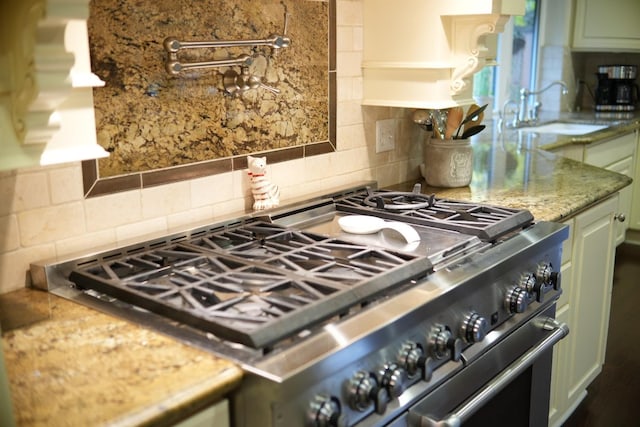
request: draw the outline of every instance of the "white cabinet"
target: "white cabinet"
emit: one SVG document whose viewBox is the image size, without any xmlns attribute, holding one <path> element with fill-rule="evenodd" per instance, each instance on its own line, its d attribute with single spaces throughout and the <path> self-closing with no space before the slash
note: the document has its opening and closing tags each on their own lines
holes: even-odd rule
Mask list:
<svg viewBox="0 0 640 427">
<path fill-rule="evenodd" d="M 602 142 L 596 142 L 585 146 L 569 145 L 553 151 L 556 153 L 575 160 L 616 172 L 633 178 L 636 171 L 638 137 L 636 131 Z M 619 191 L 619 206 L 616 211 L 616 246 L 624 242 L 626 231 L 629 227 L 634 228 L 640 228 L 640 207 L 635 207 L 636 215 L 635 220 L 632 215 L 634 191 L 639 194 L 635 197 L 636 205 L 640 202 L 640 181 L 636 180 L 630 185 Z M 635 221 L 636 227 L 632 226 Z"/>
<path fill-rule="evenodd" d="M 105 85 L 98 77 L 91 73 L 86 22 L 89 11 L 89 0 L 66 2 L 51 0 L 26 0 L 22 1 L 0 1 L 0 38 L 4 41 L 0 58 L 0 170 L 4 170 L 105 157 L 109 154 L 97 143 L 95 125 L 92 87 Z"/>
<path fill-rule="evenodd" d="M 574 33 L 572 47 L 576 50 L 603 51 L 640 51 L 640 28 L 638 21 L 640 14 L 640 2 L 636 0 L 575 0 L 575 10 Z"/>
<path fill-rule="evenodd" d="M 229 417 L 228 400 L 225 399 L 201 411 L 177 424 L 175 427 L 230 427 Z"/>
<path fill-rule="evenodd" d="M 551 426 L 560 426 L 586 396 L 586 388 L 601 371 L 605 358 L 613 277 L 613 267 L 615 251 L 614 215 L 618 207 L 618 194 L 576 216 L 570 223 L 572 225 L 571 252 L 567 257 L 563 256 L 562 277 L 562 286 L 565 294 L 558 306 L 558 317 L 568 322 L 571 331 L 568 337 L 556 346 L 554 353 L 549 421 Z"/>
<path fill-rule="evenodd" d="M 633 173 L 634 182 L 632 188 L 632 200 L 631 213 L 628 225 L 630 229 L 636 230 L 640 230 L 640 153 L 638 153 L 640 145 L 640 133 L 636 131 L 637 141 L 636 145 L 637 149 L 635 159 L 635 165 Z"/>
<path fill-rule="evenodd" d="M 603 143 L 587 147 L 584 156 L 584 162 L 596 166 L 620 173 L 633 178 L 636 158 L 637 133 L 633 132 Z M 629 228 L 631 214 L 633 190 L 634 184 L 620 190 L 619 205 L 616 214 L 617 223 L 616 228 L 616 246 L 625 241 L 625 231 Z"/>
<path fill-rule="evenodd" d="M 430 0 L 404 0 L 396 3 L 385 0 L 363 0 L 363 104 L 372 105 L 411 108 L 446 108 L 458 105 L 472 104 L 473 74 L 495 59 L 495 52 L 491 52 L 492 42 L 486 37 L 501 31 L 511 15 L 524 15 L 524 0 L 458 0 L 454 1 Z"/>
</svg>

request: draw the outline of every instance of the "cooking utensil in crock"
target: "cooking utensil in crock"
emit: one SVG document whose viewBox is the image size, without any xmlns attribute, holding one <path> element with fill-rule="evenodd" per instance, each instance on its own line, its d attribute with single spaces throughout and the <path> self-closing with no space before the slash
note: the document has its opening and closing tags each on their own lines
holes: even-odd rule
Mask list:
<svg viewBox="0 0 640 427">
<path fill-rule="evenodd" d="M 374 234 L 384 229 L 390 229 L 397 232 L 409 243 L 420 241 L 420 236 L 414 228 L 408 224 L 394 221 L 386 221 L 381 218 L 365 215 L 350 215 L 339 218 L 338 222 L 342 230 L 348 233 L 355 234 Z"/>
<path fill-rule="evenodd" d="M 465 126 L 465 130 L 460 138 L 461 139 L 467 139 L 472 136 L 475 135 L 485 129 L 487 127 L 484 125 L 477 125 L 467 128 Z"/>
<path fill-rule="evenodd" d="M 464 113 L 462 107 L 454 107 L 449 110 L 447 118 L 445 133 L 445 139 L 451 139 L 458 128 L 463 119 Z"/>
<path fill-rule="evenodd" d="M 467 115 L 460 124 L 455 134 L 455 138 L 458 138 L 461 130 L 463 129 L 466 124 L 473 121 L 475 125 L 479 125 L 483 117 L 483 111 L 487 108 L 488 104 L 483 105 L 482 107 L 474 108 L 475 104 L 469 108 Z"/>
<path fill-rule="evenodd" d="M 447 117 L 445 112 L 442 110 L 435 109 L 431 111 L 431 115 L 433 124 L 434 136 L 438 139 L 445 139 L 445 133 Z"/>
</svg>

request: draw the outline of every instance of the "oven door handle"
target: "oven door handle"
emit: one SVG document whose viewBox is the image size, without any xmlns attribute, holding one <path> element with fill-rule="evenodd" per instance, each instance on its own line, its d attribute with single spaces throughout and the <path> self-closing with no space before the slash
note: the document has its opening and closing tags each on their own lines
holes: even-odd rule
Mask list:
<svg viewBox="0 0 640 427">
<path fill-rule="evenodd" d="M 535 347 L 517 359 L 503 371 L 486 384 L 480 391 L 451 413 L 441 420 L 435 420 L 430 416 L 411 410 L 409 414 L 409 425 L 417 427 L 458 427 L 491 399 L 530 366 L 531 366 L 538 357 L 552 347 L 569 333 L 569 326 L 565 323 L 559 323 L 554 318 L 544 317 L 535 320 L 537 326 L 545 330 L 554 331 Z"/>
</svg>

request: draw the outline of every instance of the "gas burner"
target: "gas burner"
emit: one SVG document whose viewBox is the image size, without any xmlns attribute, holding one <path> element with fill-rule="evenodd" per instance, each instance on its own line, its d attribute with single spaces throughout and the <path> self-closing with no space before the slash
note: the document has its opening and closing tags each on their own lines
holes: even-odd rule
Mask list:
<svg viewBox="0 0 640 427">
<path fill-rule="evenodd" d="M 214 229 L 191 238 L 131 253 L 127 252 L 118 253 L 74 269 L 69 279 L 82 289 L 93 289 L 225 339 L 257 349 L 266 348 L 313 324 L 319 323 L 338 314 L 342 315 L 360 304 L 368 303 L 383 292 L 390 293 L 409 281 L 432 271 L 432 264 L 421 256 L 364 245 L 255 220 L 244 224 Z"/>
<path fill-rule="evenodd" d="M 363 215 L 375 215 L 389 220 L 439 228 L 474 236 L 486 242 L 492 242 L 530 226 L 533 222 L 533 215 L 528 211 L 454 200 L 437 198 L 433 195 L 420 194 L 421 186 L 418 182 L 411 192 L 400 192 L 380 190 L 374 191 L 369 188 L 339 196 L 335 200 L 337 211 Z"/>
<path fill-rule="evenodd" d="M 414 186 L 413 192 L 389 192 L 373 191 L 367 186 L 367 190 L 368 195 L 363 202 L 365 205 L 379 209 L 397 211 L 422 209 L 431 207 L 434 203 L 435 199 L 434 195 L 426 195 L 421 193 L 421 187 L 419 183 Z"/>
</svg>

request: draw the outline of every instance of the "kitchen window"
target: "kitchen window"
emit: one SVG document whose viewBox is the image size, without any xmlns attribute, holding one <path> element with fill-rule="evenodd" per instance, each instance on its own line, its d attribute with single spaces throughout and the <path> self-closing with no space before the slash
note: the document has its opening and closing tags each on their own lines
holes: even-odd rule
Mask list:
<svg viewBox="0 0 640 427">
<path fill-rule="evenodd" d="M 486 67 L 474 75 L 474 97 L 480 104 L 489 103 L 493 105 L 493 110 L 500 112 L 505 101 L 518 99 L 520 88 L 525 87 L 531 90 L 535 89 L 537 76 L 538 42 L 538 33 L 540 18 L 540 0 L 526 0 L 524 16 L 513 16 L 506 25 L 504 31 L 498 37 L 497 66 Z"/>
</svg>

